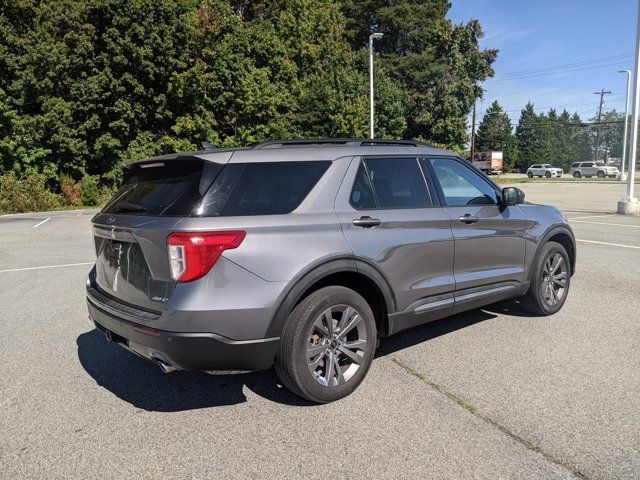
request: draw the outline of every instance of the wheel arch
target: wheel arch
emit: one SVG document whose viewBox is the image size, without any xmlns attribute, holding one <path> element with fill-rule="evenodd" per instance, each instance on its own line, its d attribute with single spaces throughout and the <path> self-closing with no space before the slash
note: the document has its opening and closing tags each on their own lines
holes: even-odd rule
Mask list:
<svg viewBox="0 0 640 480">
<path fill-rule="evenodd" d="M 376 325 L 380 334 L 385 336 L 388 326 L 387 314 L 395 312 L 396 306 L 395 297 L 389 283 L 382 272 L 369 262 L 363 259 L 352 257 L 340 257 L 331 259 L 307 269 L 292 280 L 277 301 L 277 307 L 268 328 L 267 336 L 280 336 L 284 323 L 291 312 L 300 301 L 314 291 L 329 285 L 340 285 L 353 290 L 362 295 L 371 307 L 376 318 Z"/>
<path fill-rule="evenodd" d="M 575 272 L 575 267 L 577 252 L 575 238 L 570 228 L 566 225 L 555 225 L 544 233 L 538 242 L 535 253 L 533 256 L 529 265 L 527 279 L 531 281 L 532 270 L 531 266 L 534 265 L 538 258 L 543 245 L 550 241 L 553 241 L 562 244 L 569 256 L 572 276 Z"/>
</svg>

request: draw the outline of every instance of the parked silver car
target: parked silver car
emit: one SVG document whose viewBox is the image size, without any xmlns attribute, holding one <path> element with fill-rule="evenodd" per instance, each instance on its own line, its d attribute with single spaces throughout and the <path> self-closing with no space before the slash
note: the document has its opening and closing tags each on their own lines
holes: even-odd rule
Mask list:
<svg viewBox="0 0 640 480">
<path fill-rule="evenodd" d="M 521 297 L 522 306 L 537 315 L 555 314 L 566 300 L 575 266 L 576 248 L 573 233 L 563 214 L 553 207 L 523 203 L 524 192 L 512 187 L 502 188 L 456 154 L 417 142 L 345 139 L 270 141 L 248 148 L 208 150 L 159 157 L 126 165 L 124 185 L 92 221 L 97 261 L 86 282 L 89 316 L 106 338 L 155 363 L 165 372 L 176 370 L 262 370 L 274 365 L 285 387 L 312 402 L 329 402 L 348 395 L 361 383 L 371 365 L 379 339 L 425 323 L 512 297 Z"/>
<path fill-rule="evenodd" d="M 603 162 L 600 161 L 596 162 L 578 162 L 571 164 L 570 173 L 574 178 L 579 178 L 583 177 L 590 178 L 594 176 L 601 178 L 609 177 L 612 178 L 617 178 L 619 171 L 617 167 L 607 165 Z"/>
<path fill-rule="evenodd" d="M 527 170 L 527 176 L 532 179 L 534 176 L 550 178 L 553 177 L 561 177 L 564 171 L 560 168 L 555 167 L 550 164 L 536 164 L 530 166 Z"/>
</svg>

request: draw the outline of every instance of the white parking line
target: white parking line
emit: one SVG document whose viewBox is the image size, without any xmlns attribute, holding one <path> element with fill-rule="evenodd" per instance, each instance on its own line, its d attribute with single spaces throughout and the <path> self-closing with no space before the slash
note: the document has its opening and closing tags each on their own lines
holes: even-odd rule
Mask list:
<svg viewBox="0 0 640 480">
<path fill-rule="evenodd" d="M 588 243 L 605 245 L 619 247 L 627 248 L 636 249 L 640 250 L 640 246 L 636 246 L 620 244 L 604 242 L 588 240 L 578 239 L 576 239 L 576 241 L 581 242 Z"/>
<path fill-rule="evenodd" d="M 32 228 L 36 228 L 48 221 L 51 220 L 51 217 L 49 217 L 42 221 L 32 227 Z"/>
<path fill-rule="evenodd" d="M 614 216 L 616 214 L 605 214 L 601 215 L 594 215 L 578 217 L 573 218 L 569 218 L 569 221 L 593 218 L 597 218 Z"/>
<path fill-rule="evenodd" d="M 95 262 L 86 262 L 82 263 L 65 264 L 55 265 L 44 266 L 32 267 L 18 268 L 12 269 L 8 269 L 0 270 L 0 273 L 23 271 L 33 270 L 46 269 L 59 268 L 63 267 L 80 266 L 93 265 Z"/>
<path fill-rule="evenodd" d="M 591 221 L 575 220 L 569 219 L 570 224 L 571 223 L 579 223 L 594 224 L 599 225 L 616 226 L 627 227 L 636 228 L 640 228 L 640 225 L 636 225 L 624 224 L 617 223 L 603 222 Z"/>
</svg>

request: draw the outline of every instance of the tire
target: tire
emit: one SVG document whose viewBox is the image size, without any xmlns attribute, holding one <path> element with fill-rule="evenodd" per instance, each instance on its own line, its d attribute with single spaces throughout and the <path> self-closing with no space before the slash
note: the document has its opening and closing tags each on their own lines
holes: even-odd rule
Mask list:
<svg viewBox="0 0 640 480">
<path fill-rule="evenodd" d="M 598 171 L 597 176 L 599 178 L 605 178 L 605 174 L 604 171 Z"/>
<path fill-rule="evenodd" d="M 533 176 L 532 172 L 528 172 L 527 174 L 528 178 L 533 178 Z"/>
<path fill-rule="evenodd" d="M 576 178 L 581 178 L 581 172 L 577 171 L 573 173 L 573 177 Z"/>
<path fill-rule="evenodd" d="M 548 242 L 543 245 L 532 266 L 531 283 L 529 290 L 522 299 L 522 304 L 525 309 L 534 314 L 544 316 L 555 314 L 561 309 L 564 304 L 570 288 L 571 272 L 571 266 L 569 257 L 564 247 L 556 242 Z M 554 281 L 548 282 L 549 272 L 553 269 L 558 258 L 562 259 L 557 268 L 556 273 L 551 275 Z M 553 288 L 553 294 L 549 289 Z"/>
<path fill-rule="evenodd" d="M 354 291 L 341 286 L 329 286 L 314 292 L 300 302 L 285 321 L 275 364 L 276 371 L 284 386 L 297 395 L 315 403 L 326 403 L 338 400 L 352 393 L 364 379 L 371 365 L 375 352 L 377 337 L 375 318 L 370 307 L 363 297 Z M 340 325 L 343 320 L 347 327 L 358 317 L 360 318 L 352 328 L 346 331 L 346 336 L 340 339 Z M 326 314 L 329 310 L 333 332 L 329 331 Z M 362 340 L 358 347 L 350 349 L 344 346 Z M 335 366 L 336 357 L 338 361 L 338 369 L 332 369 L 331 365 Z M 344 349 L 352 353 L 349 356 L 343 353 Z M 307 357 L 312 350 L 315 356 Z M 360 357 L 357 362 L 353 361 L 353 357 Z M 331 374 L 327 375 L 328 368 Z"/>
<path fill-rule="evenodd" d="M 551 173 L 549 172 L 545 172 L 545 176 L 546 178 L 550 178 L 551 177 Z"/>
</svg>

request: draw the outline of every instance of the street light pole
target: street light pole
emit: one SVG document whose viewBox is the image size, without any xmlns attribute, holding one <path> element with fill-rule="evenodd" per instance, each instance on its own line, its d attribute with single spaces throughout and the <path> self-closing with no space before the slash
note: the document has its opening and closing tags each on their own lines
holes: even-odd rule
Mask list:
<svg viewBox="0 0 640 480">
<path fill-rule="evenodd" d="M 638 2 L 638 13 L 636 39 L 636 46 L 634 72 L 634 81 L 632 111 L 632 121 L 628 173 L 627 197 L 618 203 L 618 213 L 636 215 L 640 214 L 640 206 L 637 198 L 633 197 L 634 191 L 635 170 L 638 142 L 638 131 L 639 121 L 638 121 L 640 97 L 640 0 Z"/>
<path fill-rule="evenodd" d="M 369 35 L 369 52 L 370 86 L 370 138 L 373 139 L 374 137 L 374 73 L 373 40 L 375 39 L 379 39 L 383 37 L 382 33 L 377 32 Z"/>
<path fill-rule="evenodd" d="M 621 167 L 621 171 L 620 180 L 626 180 L 625 171 L 625 166 L 627 155 L 627 144 L 628 128 L 629 106 L 630 88 L 631 70 L 621 70 L 617 73 L 626 73 L 626 92 L 625 109 L 623 143 L 623 147 Z"/>
</svg>

